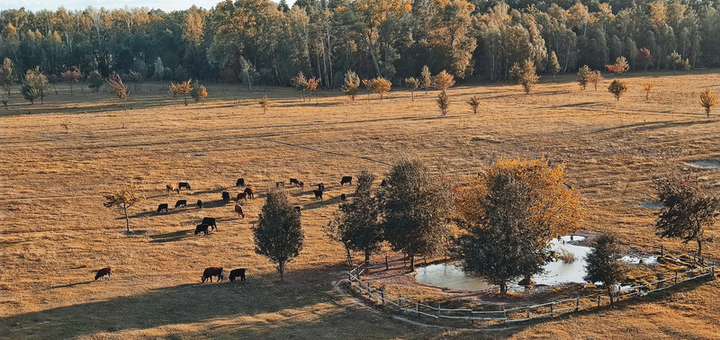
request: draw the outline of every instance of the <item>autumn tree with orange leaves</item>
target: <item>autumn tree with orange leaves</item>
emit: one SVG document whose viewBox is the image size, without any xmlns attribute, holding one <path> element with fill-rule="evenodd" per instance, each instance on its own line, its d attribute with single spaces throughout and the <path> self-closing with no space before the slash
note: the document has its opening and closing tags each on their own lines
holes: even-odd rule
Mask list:
<svg viewBox="0 0 720 340">
<path fill-rule="evenodd" d="M 550 167 L 545 159 L 525 160 L 519 159 L 513 160 L 501 159 L 478 177 L 468 182 L 458 190 L 456 197 L 456 221 L 467 233 L 461 237 L 464 270 L 478 274 L 494 284 L 499 285 L 502 293 L 507 292 L 507 283 L 522 276 L 529 281 L 531 276 L 542 271 L 542 266 L 551 260 L 547 244 L 554 238 L 572 233 L 580 228 L 583 214 L 580 204 L 580 197 L 576 190 L 569 185 L 565 166 Z"/>
</svg>

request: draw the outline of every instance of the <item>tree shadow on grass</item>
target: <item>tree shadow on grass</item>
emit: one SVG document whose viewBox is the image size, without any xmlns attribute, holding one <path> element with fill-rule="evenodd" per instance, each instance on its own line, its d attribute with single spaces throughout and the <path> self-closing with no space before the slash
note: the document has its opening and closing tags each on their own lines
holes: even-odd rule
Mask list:
<svg viewBox="0 0 720 340">
<path fill-rule="evenodd" d="M 200 283 L 200 271 L 196 282 L 152 290 L 144 294 L 111 298 L 107 300 L 90 302 L 11 316 L 0 319 L 0 339 L 12 338 L 25 339 L 29 338 L 58 339 L 71 338 L 103 332 L 111 332 L 134 329 L 146 329 L 175 324 L 197 323 L 221 317 L 237 317 L 279 312 L 288 309 L 297 309 L 321 303 L 336 301 L 341 297 L 332 289 L 330 282 L 340 276 L 335 274 L 345 267 L 329 266 L 292 272 L 292 265 L 286 276 L 286 283 L 274 283 L 278 275 L 274 273 L 260 276 L 253 276 L 253 268 L 248 268 L 248 281 L 230 283 L 227 279 L 220 283 Z M 111 281 L 83 282 L 53 287 L 58 288 L 75 288 L 80 285 L 93 284 L 99 285 L 132 284 L 118 275 Z"/>
<path fill-rule="evenodd" d="M 163 243 L 170 242 L 179 241 L 191 236 L 192 230 L 182 230 L 163 234 L 151 235 L 150 238 L 153 239 L 149 242 L 154 243 Z"/>
</svg>

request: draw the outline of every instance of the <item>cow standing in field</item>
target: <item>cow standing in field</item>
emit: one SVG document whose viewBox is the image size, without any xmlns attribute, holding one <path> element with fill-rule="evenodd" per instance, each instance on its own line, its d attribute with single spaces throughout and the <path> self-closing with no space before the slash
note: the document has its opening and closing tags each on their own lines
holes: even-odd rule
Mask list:
<svg viewBox="0 0 720 340">
<path fill-rule="evenodd" d="M 175 208 L 185 208 L 187 205 L 187 200 L 178 200 L 175 204 Z"/>
<path fill-rule="evenodd" d="M 248 198 L 254 199 L 255 197 L 252 189 L 250 188 L 246 188 L 244 191 L 244 193 L 246 193 Z"/>
<path fill-rule="evenodd" d="M 204 233 L 206 237 L 207 235 L 208 237 L 210 225 L 205 224 L 200 224 L 196 226 L 195 233 L 196 236 L 201 233 Z"/>
<path fill-rule="evenodd" d="M 197 200 L 197 203 L 196 204 L 199 209 L 202 209 L 203 207 L 203 201 L 201 200 Z"/>
<path fill-rule="evenodd" d="M 290 181 L 290 185 L 295 185 L 300 186 L 300 181 L 298 179 L 294 178 L 290 178 L 289 183 Z"/>
<path fill-rule="evenodd" d="M 229 192 L 222 192 L 222 198 L 223 202 L 228 203 L 230 200 L 230 196 Z"/>
<path fill-rule="evenodd" d="M 202 278 L 202 283 L 204 283 L 208 278 L 212 283 L 212 277 L 215 276 L 217 277 L 217 282 L 221 282 L 223 278 L 222 275 L 223 271 L 223 267 L 209 267 L 204 270 Z"/>
<path fill-rule="evenodd" d="M 179 182 L 178 185 L 178 189 L 186 189 L 191 190 L 190 184 L 187 182 Z"/>
<path fill-rule="evenodd" d="M 321 190 L 313 190 L 313 193 L 315 198 L 319 198 L 321 201 L 323 198 L 323 191 Z"/>
<path fill-rule="evenodd" d="M 346 183 L 349 183 L 347 184 L 352 185 L 352 176 L 343 176 L 341 179 L 340 185 L 342 186 L 343 185 Z"/>
<path fill-rule="evenodd" d="M 168 212 L 168 204 L 166 203 L 162 203 L 161 205 L 160 203 L 157 209 L 157 213 L 159 213 L 163 211 L 166 212 Z"/>
<path fill-rule="evenodd" d="M 245 276 L 246 268 L 241 268 L 232 270 L 231 271 L 229 275 L 229 280 L 232 282 L 234 282 L 236 277 L 238 277 L 240 278 L 239 282 L 244 282 L 245 280 Z"/>
<path fill-rule="evenodd" d="M 107 268 L 103 268 L 97 271 L 95 277 L 95 281 L 99 280 L 98 279 L 103 277 L 106 276 L 108 277 L 108 280 L 112 280 L 112 268 L 110 267 L 105 267 Z"/>
<path fill-rule="evenodd" d="M 179 187 L 172 184 L 167 184 L 166 187 L 166 192 L 169 196 L 171 192 L 175 192 L 179 194 L 180 192 L 180 191 Z"/>
<path fill-rule="evenodd" d="M 236 202 L 242 200 L 248 201 L 247 200 L 247 193 L 243 192 L 242 193 L 238 193 L 236 197 Z"/>
<path fill-rule="evenodd" d="M 324 183 L 319 183 L 318 185 L 317 183 L 318 190 L 322 190 L 321 191 L 325 190 L 325 188 Z"/>
<path fill-rule="evenodd" d="M 244 178 L 241 178 L 237 179 L 236 183 L 236 187 L 244 187 L 245 185 L 245 180 Z"/>
<path fill-rule="evenodd" d="M 239 203 L 235 205 L 235 212 L 241 216 L 244 220 L 245 216 L 242 207 Z"/>
<path fill-rule="evenodd" d="M 346 201 L 347 199 L 346 193 L 345 195 L 344 193 L 340 195 L 340 200 L 342 201 Z"/>
<path fill-rule="evenodd" d="M 208 217 L 204 217 L 201 223 L 212 227 L 216 230 L 217 230 L 216 219 L 214 218 Z"/>
</svg>

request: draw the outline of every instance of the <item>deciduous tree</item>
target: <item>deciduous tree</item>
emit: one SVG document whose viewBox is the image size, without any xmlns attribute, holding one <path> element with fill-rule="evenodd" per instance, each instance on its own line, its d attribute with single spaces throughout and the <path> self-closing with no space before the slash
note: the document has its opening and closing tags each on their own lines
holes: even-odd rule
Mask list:
<svg viewBox="0 0 720 340">
<path fill-rule="evenodd" d="M 539 81 L 540 77 L 537 75 L 535 66 L 534 61 L 530 59 L 526 59 L 521 66 L 516 62 L 510 70 L 511 76 L 522 86 L 526 94 L 530 93 L 533 86 Z"/>
<path fill-rule="evenodd" d="M 467 104 L 470 105 L 471 108 L 474 114 L 477 115 L 478 113 L 479 108 L 480 104 L 481 104 L 480 99 L 478 96 L 474 95 L 467 101 Z"/>
<path fill-rule="evenodd" d="M 173 96 L 182 95 L 184 100 L 184 105 L 187 106 L 187 95 L 191 92 L 192 88 L 192 81 L 193 80 L 189 79 L 187 81 L 178 83 L 178 84 L 171 83 L 169 87 L 169 91 Z"/>
<path fill-rule="evenodd" d="M 609 89 L 607 90 L 615 96 L 617 101 L 619 101 L 620 97 L 628 90 L 628 87 L 626 83 L 617 79 L 614 79 L 611 83 L 608 88 Z"/>
<path fill-rule="evenodd" d="M 94 70 L 89 74 L 88 79 L 88 87 L 92 89 L 93 91 L 97 93 L 102 85 L 105 84 L 105 81 L 97 70 Z"/>
<path fill-rule="evenodd" d="M 106 81 L 110 87 L 111 92 L 123 102 L 126 112 L 127 110 L 127 100 L 130 94 L 128 87 L 124 84 L 119 74 L 114 73 L 109 76 Z"/>
<path fill-rule="evenodd" d="M 380 96 L 381 101 L 386 94 L 391 90 L 392 83 L 388 80 L 382 77 L 378 77 L 369 81 L 369 85 L 371 90 Z"/>
<path fill-rule="evenodd" d="M 125 186 L 115 190 L 113 193 L 104 195 L 105 201 L 104 206 L 108 208 L 115 207 L 119 209 L 124 216 L 126 223 L 127 232 L 130 233 L 129 224 L 129 220 L 128 209 L 144 200 L 145 198 L 141 193 L 140 195 L 135 187 Z"/>
<path fill-rule="evenodd" d="M 717 95 L 709 88 L 706 88 L 700 95 L 700 102 L 703 108 L 705 108 L 707 118 L 709 118 L 711 109 L 719 103 Z"/>
<path fill-rule="evenodd" d="M 42 103 L 44 103 L 44 97 L 47 92 L 48 88 L 48 80 L 46 76 L 40 72 L 39 67 L 35 67 L 35 68 L 27 71 L 24 78 L 20 91 L 24 98 L 34 104 L 34 100 L 40 98 Z"/>
<path fill-rule="evenodd" d="M 71 93 L 72 95 L 73 91 L 73 87 L 75 83 L 76 83 L 82 78 L 82 74 L 77 66 L 75 66 L 70 69 L 65 71 L 66 72 L 61 73 L 61 77 L 64 81 L 70 85 Z"/>
<path fill-rule="evenodd" d="M 206 87 L 197 83 L 194 83 L 192 89 L 190 92 L 191 97 L 195 100 L 195 103 L 199 103 L 197 102 L 201 101 L 204 103 L 205 98 L 207 98 L 208 94 Z"/>
<path fill-rule="evenodd" d="M 442 91 L 444 91 L 451 87 L 455 84 L 455 81 L 453 75 L 449 74 L 444 70 L 439 73 L 439 74 L 435 76 L 433 84 L 434 84 L 434 87 Z"/>
<path fill-rule="evenodd" d="M 0 68 L 0 79 L 8 96 L 10 95 L 12 85 L 14 85 L 16 81 L 16 77 L 14 73 L 13 67 L 14 67 L 12 60 L 8 58 L 4 58 L 2 66 Z"/>
<path fill-rule="evenodd" d="M 548 62 L 548 72 L 552 75 L 553 79 L 553 81 L 555 80 L 555 76 L 560 72 L 561 68 L 561 67 L 556 54 L 555 51 L 552 51 L 549 57 Z"/>
<path fill-rule="evenodd" d="M 663 238 L 677 238 L 686 243 L 693 241 L 697 243 L 697 256 L 702 257 L 702 247 L 705 240 L 705 228 L 713 226 L 720 215 L 720 198 L 710 196 L 704 193 L 694 177 L 690 174 L 678 173 L 656 179 L 654 184 L 658 194 L 658 201 L 662 206 L 655 223 L 656 234 Z"/>
<path fill-rule="evenodd" d="M 590 74 L 588 78 L 588 82 L 593 84 L 594 86 L 595 91 L 597 91 L 597 87 L 599 83 L 601 83 L 604 79 L 601 74 L 599 70 L 595 70 L 590 73 Z"/>
<path fill-rule="evenodd" d="M 646 93 L 646 95 L 645 100 L 648 101 L 649 99 L 649 94 L 651 90 L 655 87 L 655 83 L 653 82 L 647 82 L 643 84 L 643 89 Z"/>
<path fill-rule="evenodd" d="M 405 79 L 406 86 L 410 89 L 411 95 L 411 100 L 414 101 L 414 92 L 420 85 L 420 81 L 414 77 L 410 77 Z"/>
<path fill-rule="evenodd" d="M 266 114 L 267 112 L 267 110 L 270 106 L 270 100 L 267 95 L 264 95 L 259 101 L 260 106 L 263 108 L 263 113 Z"/>
<path fill-rule="evenodd" d="M 424 89 L 426 93 L 427 93 L 430 88 L 432 88 L 433 84 L 433 78 L 428 66 L 424 65 L 421 71 L 421 85 Z"/>
<path fill-rule="evenodd" d="M 450 102 L 447 94 L 445 90 L 442 90 L 440 94 L 438 94 L 437 104 L 440 109 L 443 116 L 447 114 L 447 110 L 450 106 Z"/>
<path fill-rule="evenodd" d="M 614 73 L 619 76 L 623 74 L 629 70 L 629 65 L 625 57 L 621 56 L 616 58 L 615 64 L 610 65 L 606 65 L 606 69 L 611 72 Z"/>
</svg>

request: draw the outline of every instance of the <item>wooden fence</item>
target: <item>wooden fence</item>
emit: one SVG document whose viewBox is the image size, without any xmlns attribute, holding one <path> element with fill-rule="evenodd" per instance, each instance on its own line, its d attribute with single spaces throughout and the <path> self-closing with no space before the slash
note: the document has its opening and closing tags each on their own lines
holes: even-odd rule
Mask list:
<svg viewBox="0 0 720 340">
<path fill-rule="evenodd" d="M 360 275 L 366 270 L 365 264 L 361 264 L 348 272 L 348 279 L 352 288 L 368 300 L 377 304 L 405 313 L 439 320 L 441 319 L 479 321 L 488 321 L 508 323 L 520 322 L 577 312 L 605 306 L 610 304 L 610 299 L 608 295 L 601 293 L 548 302 L 541 304 L 509 308 L 484 310 L 443 308 L 439 305 L 433 306 L 391 294 L 375 288 L 360 279 Z M 627 287 L 621 287 L 620 291 L 616 292 L 614 297 L 616 301 L 620 301 L 664 290 L 685 282 L 705 277 L 715 277 L 715 265 L 678 272 L 673 276 L 643 285 Z M 498 306 L 487 306 L 492 309 Z"/>
</svg>

